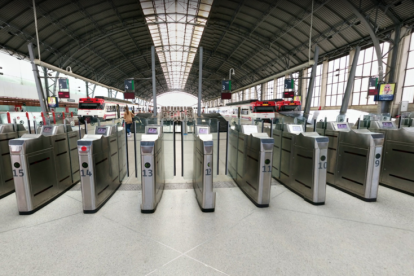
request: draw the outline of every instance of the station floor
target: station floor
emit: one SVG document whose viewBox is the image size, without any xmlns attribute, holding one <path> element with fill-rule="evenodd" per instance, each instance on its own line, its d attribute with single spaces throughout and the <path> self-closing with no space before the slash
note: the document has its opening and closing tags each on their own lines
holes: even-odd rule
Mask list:
<svg viewBox="0 0 414 276">
<path fill-rule="evenodd" d="M 214 213 L 201 213 L 190 183 L 185 177 L 168 182 L 159 206 L 154 214 L 144 214 L 140 212 L 141 193 L 139 180 L 135 178 L 133 168 L 131 175 L 97 214 L 83 214 L 79 184 L 31 216 L 19 216 L 14 193 L 0 200 L 0 275 L 414 275 L 414 197 L 380 186 L 377 202 L 367 203 L 328 186 L 326 204 L 322 206 L 313 206 L 275 181 L 272 182 L 270 208 L 257 208 L 225 174 L 215 178 L 216 208 Z M 131 151 L 133 144 L 130 140 L 130 163 L 133 162 Z"/>
</svg>

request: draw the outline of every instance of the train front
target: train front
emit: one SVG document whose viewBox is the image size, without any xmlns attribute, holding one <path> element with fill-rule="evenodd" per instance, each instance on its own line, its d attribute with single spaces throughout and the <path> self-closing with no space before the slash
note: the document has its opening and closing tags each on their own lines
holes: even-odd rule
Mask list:
<svg viewBox="0 0 414 276">
<path fill-rule="evenodd" d="M 253 121 L 258 120 L 262 120 L 267 123 L 270 123 L 273 118 L 275 118 L 276 106 L 275 102 L 273 101 L 256 101 L 251 103 L 251 109 L 252 119 Z"/>
<path fill-rule="evenodd" d="M 105 106 L 104 99 L 94 98 L 80 98 L 79 100 L 78 115 L 79 120 L 82 124 L 86 122 L 88 123 L 100 121 L 104 120 L 105 116 Z"/>
</svg>

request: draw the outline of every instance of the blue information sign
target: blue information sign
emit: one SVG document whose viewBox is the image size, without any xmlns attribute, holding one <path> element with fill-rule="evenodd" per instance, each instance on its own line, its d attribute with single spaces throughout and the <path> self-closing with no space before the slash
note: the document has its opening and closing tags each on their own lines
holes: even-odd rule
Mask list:
<svg viewBox="0 0 414 276">
<path fill-rule="evenodd" d="M 124 81 L 124 87 L 126 92 L 135 92 L 135 89 L 134 80 L 130 79 L 128 79 Z"/>
<path fill-rule="evenodd" d="M 61 78 L 59 80 L 58 78 L 59 87 L 60 92 L 62 90 L 69 90 L 69 80 L 65 78 Z"/>
<path fill-rule="evenodd" d="M 285 82 L 284 89 L 294 89 L 294 79 L 285 79 Z"/>
<path fill-rule="evenodd" d="M 222 83 L 222 91 L 231 91 L 231 80 L 223 80 Z"/>
</svg>

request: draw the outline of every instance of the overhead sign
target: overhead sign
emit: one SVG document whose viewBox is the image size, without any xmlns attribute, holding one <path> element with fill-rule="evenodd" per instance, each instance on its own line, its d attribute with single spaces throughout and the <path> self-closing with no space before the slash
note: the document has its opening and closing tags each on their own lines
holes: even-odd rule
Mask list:
<svg viewBox="0 0 414 276">
<path fill-rule="evenodd" d="M 232 87 L 231 86 L 231 80 L 223 80 L 222 83 L 222 91 L 231 91 Z"/>
<path fill-rule="evenodd" d="M 49 108 L 57 108 L 58 106 L 58 98 L 56 97 L 48 97 L 47 100 Z"/>
<path fill-rule="evenodd" d="M 395 83 L 390 83 L 392 84 L 382 84 L 380 85 L 378 101 L 391 101 L 394 99 L 395 87 Z"/>
<path fill-rule="evenodd" d="M 293 98 L 294 96 L 294 91 L 291 91 L 287 92 L 283 92 L 283 98 Z"/>
<path fill-rule="evenodd" d="M 370 77 L 369 80 L 368 95 L 378 95 L 378 78 L 376 77 Z"/>
<path fill-rule="evenodd" d="M 58 96 L 59 98 L 63 98 L 67 99 L 70 98 L 70 92 L 66 92 L 60 91 L 58 92 Z"/>
<path fill-rule="evenodd" d="M 285 83 L 284 87 L 285 91 L 287 89 L 294 89 L 294 79 L 285 79 Z"/>
<path fill-rule="evenodd" d="M 69 79 L 65 78 L 59 78 L 58 81 L 59 86 L 59 90 L 69 90 Z"/>
<path fill-rule="evenodd" d="M 221 93 L 221 99 L 231 99 L 232 93 Z"/>
<path fill-rule="evenodd" d="M 135 87 L 134 80 L 132 79 L 128 79 L 124 81 L 124 87 L 126 92 L 135 92 Z M 134 97 L 135 99 L 135 96 Z"/>
<path fill-rule="evenodd" d="M 124 95 L 124 99 L 135 99 L 135 93 L 133 92 L 125 92 Z"/>
</svg>

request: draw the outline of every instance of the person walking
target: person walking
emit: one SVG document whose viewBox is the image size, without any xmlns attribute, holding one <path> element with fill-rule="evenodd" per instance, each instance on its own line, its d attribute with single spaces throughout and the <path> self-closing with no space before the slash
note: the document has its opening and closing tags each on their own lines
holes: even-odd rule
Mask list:
<svg viewBox="0 0 414 276">
<path fill-rule="evenodd" d="M 124 119 L 127 131 L 127 135 L 130 136 L 131 136 L 131 127 L 133 120 L 132 121 L 133 115 L 134 114 L 130 111 L 129 110 L 128 105 L 125 106 Z"/>
</svg>

